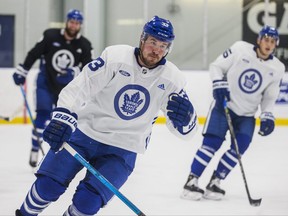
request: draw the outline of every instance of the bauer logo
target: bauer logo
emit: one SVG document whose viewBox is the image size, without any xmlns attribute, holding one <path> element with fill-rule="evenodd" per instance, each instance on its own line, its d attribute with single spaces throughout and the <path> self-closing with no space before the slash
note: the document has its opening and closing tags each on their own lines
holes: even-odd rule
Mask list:
<svg viewBox="0 0 288 216">
<path fill-rule="evenodd" d="M 276 101 L 276 104 L 288 104 L 288 82 L 282 82 L 280 86 L 280 92 Z"/>
<path fill-rule="evenodd" d="M 56 112 L 53 117 L 53 119 L 57 119 L 66 124 L 73 125 L 75 129 L 76 127 L 77 129 L 77 120 L 73 117 L 57 112 Z"/>
</svg>

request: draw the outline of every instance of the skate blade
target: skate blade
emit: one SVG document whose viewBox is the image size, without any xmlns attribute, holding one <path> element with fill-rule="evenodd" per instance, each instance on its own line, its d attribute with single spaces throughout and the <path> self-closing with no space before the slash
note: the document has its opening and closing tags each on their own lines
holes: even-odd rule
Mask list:
<svg viewBox="0 0 288 216">
<path fill-rule="evenodd" d="M 184 189 L 184 190 L 180 197 L 183 199 L 197 201 L 201 200 L 201 199 L 203 195 L 202 193 L 196 192 L 192 192 L 188 190 Z"/>
<path fill-rule="evenodd" d="M 204 196 L 203 194 L 203 198 L 210 200 L 214 200 L 218 201 L 222 200 L 224 196 L 223 194 L 209 191 L 205 191 Z"/>
</svg>

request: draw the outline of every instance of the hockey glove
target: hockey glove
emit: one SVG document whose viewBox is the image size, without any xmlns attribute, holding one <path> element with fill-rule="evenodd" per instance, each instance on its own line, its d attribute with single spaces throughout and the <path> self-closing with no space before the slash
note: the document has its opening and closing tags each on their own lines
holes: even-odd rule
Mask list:
<svg viewBox="0 0 288 216">
<path fill-rule="evenodd" d="M 172 94 L 171 96 L 170 94 L 169 100 L 167 106 L 167 115 L 169 118 L 173 123 L 175 127 L 180 127 L 187 126 L 189 123 L 193 115 L 194 111 L 194 109 L 190 101 L 189 100 L 182 97 L 177 94 Z"/>
<path fill-rule="evenodd" d="M 273 114 L 270 112 L 263 112 L 260 116 L 260 131 L 257 133 L 263 136 L 266 136 L 272 133 L 274 129 L 275 125 L 275 120 Z"/>
<path fill-rule="evenodd" d="M 52 118 L 50 122 L 45 129 L 43 133 L 43 138 L 50 146 L 52 150 L 56 152 L 62 147 L 63 143 L 69 139 L 72 133 L 76 130 L 77 126 L 77 118 L 78 118 L 76 113 L 72 113 L 68 110 L 64 108 L 55 108 L 52 113 Z"/>
<path fill-rule="evenodd" d="M 228 86 L 228 82 L 225 80 L 217 80 L 213 81 L 213 96 L 216 101 L 216 106 L 221 107 L 223 107 L 224 100 L 226 97 L 227 101 L 230 101 L 230 94 Z"/>
<path fill-rule="evenodd" d="M 13 75 L 13 78 L 16 85 L 24 85 L 26 79 L 27 73 L 28 75 L 28 70 L 24 68 L 25 67 L 21 64 L 19 64 L 16 68 L 16 70 Z"/>
<path fill-rule="evenodd" d="M 63 74 L 59 73 L 56 77 L 57 82 L 62 85 L 66 85 L 71 81 L 73 80 L 75 76 L 79 74 L 80 70 L 78 67 L 71 67 L 73 68 L 68 68 L 64 69 L 64 73 Z"/>
</svg>

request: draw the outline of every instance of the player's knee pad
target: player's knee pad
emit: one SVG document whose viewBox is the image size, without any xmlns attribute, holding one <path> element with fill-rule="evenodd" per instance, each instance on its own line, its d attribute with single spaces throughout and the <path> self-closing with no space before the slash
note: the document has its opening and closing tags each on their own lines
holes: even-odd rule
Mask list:
<svg viewBox="0 0 288 216">
<path fill-rule="evenodd" d="M 53 179 L 49 177 L 42 175 L 38 175 L 35 184 L 38 195 L 43 199 L 49 201 L 55 201 L 65 192 L 66 188 L 65 186 L 59 183 Z"/>
<path fill-rule="evenodd" d="M 69 211 L 80 212 L 83 214 L 92 215 L 96 214 L 99 210 L 104 204 L 102 197 L 95 189 L 86 182 L 81 181 L 81 182 L 77 188 L 76 192 L 74 195 L 73 199 L 73 203 L 74 204 L 69 207 Z"/>
<path fill-rule="evenodd" d="M 237 133 L 236 138 L 237 141 L 239 152 L 242 156 L 248 148 L 251 142 L 251 137 L 245 134 L 240 134 L 242 133 L 238 134 Z M 235 146 L 232 142 L 232 149 L 235 150 Z M 232 141 L 233 143 L 233 140 Z"/>
<path fill-rule="evenodd" d="M 224 140 L 224 139 L 214 135 L 208 134 L 207 133 L 204 137 L 202 147 L 203 148 L 213 153 L 215 153 L 219 149 L 222 144 Z"/>
</svg>

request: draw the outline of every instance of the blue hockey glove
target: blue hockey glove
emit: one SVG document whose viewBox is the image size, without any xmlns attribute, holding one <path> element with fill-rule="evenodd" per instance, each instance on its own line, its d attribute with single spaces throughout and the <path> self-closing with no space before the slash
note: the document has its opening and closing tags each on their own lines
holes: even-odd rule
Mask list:
<svg viewBox="0 0 288 216">
<path fill-rule="evenodd" d="M 13 78 L 16 85 L 24 85 L 26 79 L 27 73 L 28 75 L 28 70 L 24 68 L 25 67 L 21 64 L 19 64 L 16 68 L 16 70 L 13 75 Z"/>
<path fill-rule="evenodd" d="M 63 74 L 59 73 L 56 78 L 57 82 L 62 85 L 66 85 L 71 81 L 75 78 L 74 77 L 78 75 L 80 71 L 81 70 L 77 67 L 73 67 L 71 68 L 67 68 L 63 70 L 64 72 Z"/>
<path fill-rule="evenodd" d="M 62 147 L 63 143 L 69 139 L 72 133 L 76 130 L 77 126 L 77 114 L 73 113 L 72 113 L 68 110 L 64 108 L 55 108 L 52 114 L 52 118 L 50 122 L 45 129 L 43 133 L 43 138 L 50 146 L 52 150 L 56 152 Z"/>
<path fill-rule="evenodd" d="M 230 101 L 230 95 L 228 83 L 226 80 L 217 80 L 213 81 L 213 96 L 216 101 L 216 106 L 223 107 L 224 100 L 226 97 L 227 101 Z"/>
<path fill-rule="evenodd" d="M 272 113 L 270 112 L 263 112 L 260 116 L 260 131 L 257 133 L 263 136 L 266 136 L 272 133 L 274 129 L 275 125 L 275 119 Z"/>
<path fill-rule="evenodd" d="M 173 123 L 175 127 L 180 127 L 187 126 L 189 123 L 193 115 L 194 111 L 194 109 L 190 101 L 189 100 L 182 97 L 177 94 L 172 94 L 171 96 L 170 94 L 169 100 L 167 106 L 167 115 L 169 118 Z"/>
</svg>

